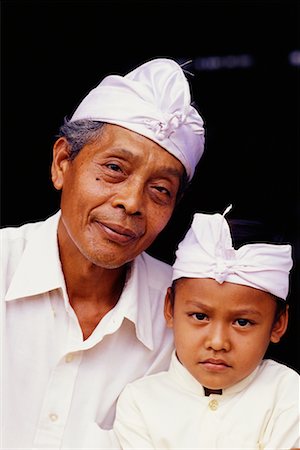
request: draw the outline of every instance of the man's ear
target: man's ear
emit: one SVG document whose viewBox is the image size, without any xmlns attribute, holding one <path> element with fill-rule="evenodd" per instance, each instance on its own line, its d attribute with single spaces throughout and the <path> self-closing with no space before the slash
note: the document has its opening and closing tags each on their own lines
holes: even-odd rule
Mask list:
<svg viewBox="0 0 300 450">
<path fill-rule="evenodd" d="M 170 286 L 167 290 L 166 297 L 165 295 L 164 314 L 166 322 L 168 328 L 172 328 L 173 326 L 173 310 L 174 298 L 173 291 Z"/>
<path fill-rule="evenodd" d="M 273 343 L 278 343 L 286 331 L 288 324 L 288 304 L 286 310 L 282 313 L 273 325 L 270 340 Z"/>
<path fill-rule="evenodd" d="M 53 158 L 51 168 L 51 176 L 54 187 L 58 190 L 62 190 L 63 183 L 64 173 L 70 162 L 69 159 L 70 154 L 69 149 L 69 145 L 67 141 L 64 137 L 60 137 L 54 144 L 53 149 Z"/>
</svg>

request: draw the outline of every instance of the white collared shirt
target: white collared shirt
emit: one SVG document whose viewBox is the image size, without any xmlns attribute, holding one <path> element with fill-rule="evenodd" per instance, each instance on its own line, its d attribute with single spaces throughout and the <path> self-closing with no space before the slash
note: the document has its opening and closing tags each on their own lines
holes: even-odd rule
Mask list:
<svg viewBox="0 0 300 450">
<path fill-rule="evenodd" d="M 126 384 L 146 374 L 155 373 L 168 367 L 173 347 L 172 333 L 166 328 L 163 313 L 163 306 L 166 289 L 171 284 L 171 269 L 168 265 L 153 258 L 144 252 L 132 264 L 130 276 L 118 303 L 101 321 L 90 337 L 84 341 L 77 318 L 69 303 L 59 257 L 57 241 L 57 225 L 60 216 L 59 212 L 45 221 L 1 230 L 1 302 L 4 308 L 2 319 L 3 336 L 2 355 L 2 448 L 24 449 L 43 448 L 105 448 L 106 434 L 100 429 L 111 429 L 114 420 L 116 399 Z"/>
<path fill-rule="evenodd" d="M 271 360 L 264 360 L 255 371 L 239 383 L 223 391 L 222 395 L 214 394 L 206 396 L 203 387 L 179 362 L 174 351 L 169 371 L 149 376 L 129 384 L 119 397 L 114 428 L 123 449 L 162 449 L 167 450 L 182 449 L 218 449 L 279 450 L 295 448 L 300 446 L 299 374 L 286 366 Z"/>
</svg>

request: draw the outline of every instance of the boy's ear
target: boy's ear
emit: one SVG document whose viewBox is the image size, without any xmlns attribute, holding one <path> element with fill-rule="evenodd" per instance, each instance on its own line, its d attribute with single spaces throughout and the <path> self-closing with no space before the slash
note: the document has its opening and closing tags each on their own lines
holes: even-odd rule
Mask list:
<svg viewBox="0 0 300 450">
<path fill-rule="evenodd" d="M 166 322 L 168 328 L 172 328 L 173 326 L 173 303 L 174 301 L 173 296 L 173 292 L 171 288 L 169 287 L 167 290 L 166 297 L 165 295 L 164 314 Z"/>
<path fill-rule="evenodd" d="M 286 331 L 288 323 L 288 304 L 286 310 L 282 313 L 273 325 L 270 340 L 273 343 L 278 343 Z"/>
<path fill-rule="evenodd" d="M 64 137 L 60 137 L 54 144 L 53 149 L 53 158 L 51 168 L 51 176 L 54 187 L 58 190 L 62 190 L 64 174 L 65 170 L 69 164 L 69 145 L 67 141 Z"/>
</svg>

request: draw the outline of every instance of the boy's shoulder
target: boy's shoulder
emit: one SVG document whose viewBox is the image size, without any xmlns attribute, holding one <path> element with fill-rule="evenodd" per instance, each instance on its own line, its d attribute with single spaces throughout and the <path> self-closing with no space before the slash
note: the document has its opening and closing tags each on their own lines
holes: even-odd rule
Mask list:
<svg viewBox="0 0 300 450">
<path fill-rule="evenodd" d="M 170 383 L 169 373 L 166 369 L 166 371 L 160 371 L 156 373 L 152 374 L 146 375 L 131 382 L 126 385 L 122 393 L 122 397 L 137 397 L 141 398 L 145 397 L 147 398 L 151 397 L 154 399 L 156 393 L 161 391 L 161 389 L 165 389 Z"/>
<path fill-rule="evenodd" d="M 279 376 L 288 376 L 296 378 L 300 378 L 300 375 L 296 370 L 281 362 L 277 361 L 273 359 L 264 359 L 261 363 L 259 367 L 259 372 L 264 374 L 269 373 L 277 374 Z"/>
<path fill-rule="evenodd" d="M 255 378 L 255 383 L 256 387 L 260 386 L 263 390 L 272 392 L 276 392 L 280 395 L 293 396 L 293 393 L 297 387 L 300 388 L 300 376 L 298 372 L 292 368 L 280 362 L 276 361 L 272 359 L 266 359 L 261 362 L 258 368 L 256 377 Z"/>
</svg>

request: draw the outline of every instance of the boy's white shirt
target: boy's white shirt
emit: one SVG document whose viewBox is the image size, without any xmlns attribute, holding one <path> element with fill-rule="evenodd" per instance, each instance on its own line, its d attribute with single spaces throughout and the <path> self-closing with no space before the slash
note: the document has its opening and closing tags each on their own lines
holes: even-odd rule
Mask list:
<svg viewBox="0 0 300 450">
<path fill-rule="evenodd" d="M 252 374 L 234 386 L 224 390 L 222 395 L 205 396 L 203 387 L 179 362 L 174 352 L 169 370 L 168 371 L 146 377 L 130 384 L 125 388 L 118 401 L 114 430 L 123 449 L 224 449 L 279 450 L 295 448 L 300 446 L 299 374 L 286 366 L 271 360 L 264 360 Z"/>
<path fill-rule="evenodd" d="M 154 373 L 168 368 L 173 348 L 172 332 L 166 328 L 163 313 L 164 296 L 171 279 L 171 267 L 144 253 L 138 256 L 132 265 L 130 275 L 118 304 L 101 321 L 90 337 L 84 342 L 77 318 L 69 303 L 59 259 L 57 241 L 57 225 L 60 216 L 59 212 L 45 221 L 29 224 L 20 227 L 3 229 L 0 234 L 1 252 L 1 370 L 1 449 L 66 448 L 113 448 L 113 444 L 109 443 L 111 434 L 103 430 L 112 428 L 117 397 L 127 383 L 149 373 Z"/>
</svg>

